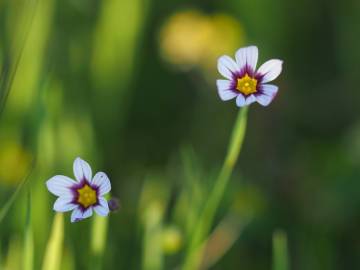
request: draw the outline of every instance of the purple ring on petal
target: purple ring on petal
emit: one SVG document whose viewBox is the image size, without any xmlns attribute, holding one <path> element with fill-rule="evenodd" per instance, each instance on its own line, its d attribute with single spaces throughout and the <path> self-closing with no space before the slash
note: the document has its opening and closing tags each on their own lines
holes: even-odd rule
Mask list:
<svg viewBox="0 0 360 270">
<path fill-rule="evenodd" d="M 72 211 L 71 218 L 71 222 L 79 221 L 85 218 L 92 216 L 94 210 L 99 216 L 107 216 L 109 212 L 109 209 L 107 201 L 103 196 L 111 191 L 111 184 L 109 179 L 105 173 L 101 172 L 96 173 L 94 177 L 92 177 L 91 168 L 87 162 L 77 157 L 74 162 L 74 174 L 77 181 L 65 176 L 57 175 L 49 179 L 46 183 L 46 185 L 49 191 L 58 197 L 54 205 L 54 210 L 58 212 L 63 212 Z"/>
<path fill-rule="evenodd" d="M 218 60 L 218 69 L 221 75 L 225 77 L 225 79 L 217 80 L 218 93 L 221 99 L 224 101 L 230 100 L 235 98 L 237 106 L 241 107 L 249 105 L 255 101 L 264 106 L 269 105 L 276 95 L 278 91 L 278 87 L 273 85 L 268 85 L 267 83 L 277 78 L 282 70 L 282 65 L 283 61 L 276 59 L 269 60 L 256 69 L 258 57 L 258 49 L 255 45 L 238 49 L 235 56 L 236 60 L 235 62 L 231 57 L 225 55 L 220 57 Z"/>
<path fill-rule="evenodd" d="M 75 186 L 70 187 L 70 189 L 74 197 L 73 198 L 72 203 L 78 205 L 83 213 L 84 212 L 88 209 L 88 208 L 97 206 L 98 204 L 99 206 L 99 187 L 96 185 L 91 184 L 89 181 L 84 178 L 81 182 L 74 185 Z M 79 201 L 79 197 L 80 195 L 78 190 L 80 190 L 87 186 L 89 186 L 96 194 L 96 202 L 93 204 L 91 204 L 86 207 L 81 203 Z"/>
</svg>

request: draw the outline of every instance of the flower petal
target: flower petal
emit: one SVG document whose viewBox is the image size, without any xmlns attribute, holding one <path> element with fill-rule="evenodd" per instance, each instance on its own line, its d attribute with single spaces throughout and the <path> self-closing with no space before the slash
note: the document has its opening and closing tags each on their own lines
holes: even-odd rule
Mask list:
<svg viewBox="0 0 360 270">
<path fill-rule="evenodd" d="M 265 94 L 269 96 L 275 96 L 277 93 L 279 88 L 278 87 L 278 86 L 270 84 L 263 84 L 261 87 L 261 91 Z"/>
<path fill-rule="evenodd" d="M 49 179 L 46 183 L 48 190 L 56 196 L 71 195 L 71 191 L 70 188 L 74 185 L 76 185 L 76 182 L 70 178 L 65 176 L 59 175 L 58 175 Z"/>
<path fill-rule="evenodd" d="M 261 83 L 264 83 L 269 82 L 277 78 L 281 72 L 282 70 L 282 65 L 283 61 L 277 59 L 273 59 L 266 62 L 258 69 L 257 73 L 263 76 Z"/>
<path fill-rule="evenodd" d="M 92 207 L 90 207 L 86 209 L 83 213 L 83 214 L 82 218 L 84 219 L 92 216 L 93 212 L 93 211 Z"/>
<path fill-rule="evenodd" d="M 245 105 L 250 105 L 252 103 L 256 101 L 256 97 L 253 95 L 249 95 L 251 96 L 246 97 L 245 101 Z"/>
<path fill-rule="evenodd" d="M 94 209 L 97 214 L 101 216 L 107 216 L 109 212 L 109 209 L 107 201 L 102 197 L 100 197 L 99 200 L 99 205 L 95 206 Z"/>
<path fill-rule="evenodd" d="M 241 94 L 239 94 L 236 99 L 236 103 L 238 107 L 242 107 L 245 106 L 245 99 L 243 95 Z"/>
<path fill-rule="evenodd" d="M 230 100 L 236 97 L 237 96 L 239 95 L 234 92 L 235 91 L 229 90 L 218 90 L 218 94 L 219 94 L 221 100 L 225 101 Z"/>
<path fill-rule="evenodd" d="M 80 221 L 83 219 L 90 217 L 92 215 L 93 211 L 91 207 L 87 208 L 85 211 L 81 211 L 83 210 L 79 207 L 74 209 L 71 215 L 71 222 L 75 222 Z"/>
<path fill-rule="evenodd" d="M 81 220 L 82 218 L 82 212 L 80 208 L 79 207 L 75 209 L 74 209 L 71 215 L 71 222 L 76 222 Z"/>
<path fill-rule="evenodd" d="M 247 65 L 249 67 L 254 71 L 256 70 L 256 67 L 258 59 L 258 48 L 255 46 L 248 46 L 250 47 L 241 48 L 237 51 L 235 56 L 237 64 L 240 68 L 241 69 Z"/>
<path fill-rule="evenodd" d="M 221 100 L 226 101 L 236 97 L 238 94 L 232 90 L 230 90 L 231 85 L 231 81 L 227 80 L 217 80 L 217 84 L 218 92 L 219 95 Z"/>
<path fill-rule="evenodd" d="M 76 178 L 79 182 L 84 180 L 84 179 L 90 182 L 92 178 L 92 172 L 91 168 L 87 162 L 78 157 L 78 158 L 75 159 L 73 166 L 74 174 Z"/>
<path fill-rule="evenodd" d="M 99 187 L 99 195 L 101 196 L 107 193 L 111 190 L 111 184 L 109 179 L 105 173 L 103 172 L 99 172 L 97 173 L 96 173 L 91 183 L 96 186 Z"/>
<path fill-rule="evenodd" d="M 228 56 L 224 55 L 225 56 L 221 56 L 218 60 L 218 65 L 217 65 L 219 73 L 228 79 L 232 79 L 234 73 L 240 70 L 238 66 L 234 60 Z"/>
<path fill-rule="evenodd" d="M 60 197 L 55 201 L 53 209 L 58 212 L 65 212 L 70 211 L 76 208 L 78 206 L 72 203 L 73 199 L 74 198 L 68 197 Z"/>
<path fill-rule="evenodd" d="M 217 86 L 218 90 L 229 90 L 231 86 L 231 81 L 229 80 L 222 80 L 220 79 L 216 81 Z"/>
<path fill-rule="evenodd" d="M 261 88 L 262 93 L 256 96 L 256 99 L 258 103 L 264 106 L 265 106 L 269 105 L 276 95 L 278 91 L 278 87 L 274 85 L 266 84 L 264 85 L 262 85 Z"/>
</svg>

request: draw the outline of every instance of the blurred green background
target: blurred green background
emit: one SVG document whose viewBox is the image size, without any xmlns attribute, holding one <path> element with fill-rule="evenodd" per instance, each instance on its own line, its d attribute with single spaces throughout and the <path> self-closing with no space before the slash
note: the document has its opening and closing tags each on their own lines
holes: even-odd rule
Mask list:
<svg viewBox="0 0 360 270">
<path fill-rule="evenodd" d="M 46 269 L 46 250 L 59 259 L 50 259 L 56 269 L 180 269 L 184 261 L 193 226 L 224 158 L 229 138 L 238 109 L 233 102 L 223 103 L 218 97 L 214 80 L 221 77 L 216 71 L 216 59 L 223 54 L 233 55 L 239 47 L 253 44 L 259 47 L 260 54 L 259 63 L 272 58 L 284 59 L 284 70 L 276 83 L 280 88 L 279 94 L 270 106 L 265 108 L 255 104 L 250 107 L 247 131 L 242 152 L 216 217 L 202 262 L 202 269 L 325 269 L 360 269 L 360 90 L 359 64 L 360 60 L 360 2 L 355 0 L 336 1 L 238 0 L 209 1 L 113 0 L 100 1 L 0 0 L 0 208 L 6 206 L 15 190 L 26 179 L 27 183 L 20 189 L 6 216 L 0 218 L 0 269 Z M 77 155 L 87 160 L 95 171 L 106 171 L 112 182 L 112 196 L 120 199 L 120 210 L 106 219 L 93 218 L 71 225 L 69 215 L 65 214 L 64 221 L 62 253 L 48 248 L 54 216 L 52 208 L 55 198 L 46 190 L 45 181 L 55 174 L 72 175 L 72 162 Z M 276 263 L 277 245 L 281 256 L 288 253 L 289 266 Z"/>
</svg>

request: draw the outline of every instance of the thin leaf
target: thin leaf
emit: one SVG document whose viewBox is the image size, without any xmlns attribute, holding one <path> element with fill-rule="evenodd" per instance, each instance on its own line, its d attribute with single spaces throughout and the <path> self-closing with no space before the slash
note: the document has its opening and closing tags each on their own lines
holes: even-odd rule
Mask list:
<svg viewBox="0 0 360 270">
<path fill-rule="evenodd" d="M 288 270 L 289 268 L 288 250 L 287 243 L 287 237 L 285 232 L 280 230 L 279 231 L 275 231 L 273 235 L 273 270 Z"/>
<path fill-rule="evenodd" d="M 35 165 L 35 159 L 33 159 L 32 163 L 31 168 L 28 174 L 22 181 L 18 186 L 15 191 L 7 201 L 5 205 L 0 209 L 0 223 L 2 222 L 9 210 L 19 194 L 22 189 L 28 181 L 33 170 Z"/>
<path fill-rule="evenodd" d="M 26 216 L 25 232 L 24 247 L 24 262 L 23 269 L 26 270 L 32 270 L 33 268 L 34 247 L 33 235 L 31 223 L 31 194 L 29 190 L 28 194 Z"/>
<path fill-rule="evenodd" d="M 201 252 L 197 252 L 209 233 L 217 210 L 220 204 L 237 160 L 242 148 L 243 143 L 246 131 L 248 107 L 245 107 L 239 111 L 228 147 L 227 154 L 220 172 L 214 184 L 213 189 L 209 195 L 203 211 L 194 229 L 193 236 L 188 247 L 183 268 L 184 270 L 197 269 L 200 265 L 202 254 Z"/>
<path fill-rule="evenodd" d="M 38 0 L 29 0 L 29 9 L 32 5 L 32 11 L 28 20 L 25 21 L 23 29 L 25 29 L 24 33 L 21 39 L 20 48 L 13 60 L 10 56 L 4 57 L 3 64 L 3 68 L 2 72 L 0 76 L 0 118 L 4 108 L 12 86 L 13 81 L 15 77 L 25 46 L 27 40 L 29 35 L 36 10 L 37 6 Z"/>
<path fill-rule="evenodd" d="M 56 213 L 54 219 L 51 232 L 50 237 L 47 244 L 46 251 L 43 262 L 42 270 L 59 270 L 61 266 L 63 246 L 64 230 L 64 218 L 62 213 Z"/>
<path fill-rule="evenodd" d="M 107 234 L 108 226 L 108 219 L 107 217 L 103 217 L 96 215 L 93 220 L 92 226 L 91 237 L 91 247 L 92 255 L 91 260 L 88 260 L 91 264 L 89 268 L 90 269 L 98 270 L 96 269 L 102 269 L 102 265 L 104 252 L 105 251 Z"/>
</svg>

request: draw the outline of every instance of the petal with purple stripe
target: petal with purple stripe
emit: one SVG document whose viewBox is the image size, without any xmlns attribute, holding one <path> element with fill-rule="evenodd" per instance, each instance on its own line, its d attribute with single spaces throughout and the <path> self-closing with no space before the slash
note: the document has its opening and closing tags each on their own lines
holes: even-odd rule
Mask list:
<svg viewBox="0 0 360 270">
<path fill-rule="evenodd" d="M 82 212 L 80 208 L 78 207 L 79 208 L 75 208 L 72 213 L 71 216 L 71 222 L 76 222 L 82 220 Z"/>
<path fill-rule="evenodd" d="M 276 95 L 278 91 L 278 87 L 274 85 L 266 84 L 261 86 L 261 93 L 258 95 L 256 95 L 256 99 L 258 103 L 264 106 L 265 106 L 269 105 Z"/>
<path fill-rule="evenodd" d="M 217 83 L 218 93 L 221 99 L 221 100 L 226 101 L 235 98 L 238 94 L 234 91 L 230 89 L 231 85 L 231 81 L 227 80 L 217 80 Z"/>
<path fill-rule="evenodd" d="M 59 175 L 58 175 L 49 179 L 46 183 L 46 185 L 49 191 L 55 195 L 58 196 L 63 196 L 71 195 L 71 187 L 77 184 L 76 183 L 76 182 L 70 178 L 65 176 Z"/>
<path fill-rule="evenodd" d="M 91 216 L 93 212 L 92 207 L 87 208 L 84 212 L 80 207 L 74 209 L 71 215 L 71 222 L 75 222 L 80 221 L 83 219 L 87 218 Z"/>
<path fill-rule="evenodd" d="M 102 197 L 99 198 L 99 203 L 98 205 L 94 207 L 94 209 L 97 214 L 101 216 L 107 216 L 109 212 L 109 209 L 107 201 Z"/>
<path fill-rule="evenodd" d="M 229 90 L 231 87 L 231 82 L 230 80 L 226 80 L 218 79 L 216 82 L 218 90 Z"/>
<path fill-rule="evenodd" d="M 245 105 L 249 105 L 256 101 L 256 97 L 253 95 L 249 95 L 251 96 L 247 96 L 245 100 Z"/>
<path fill-rule="evenodd" d="M 226 78 L 228 79 L 232 79 L 233 75 L 233 73 L 235 73 L 239 71 L 239 67 L 238 66 L 234 60 L 228 56 L 224 55 L 225 56 L 221 56 L 218 60 L 218 65 L 217 65 L 219 73 L 222 75 Z"/>
<path fill-rule="evenodd" d="M 249 67 L 253 70 L 251 71 L 255 71 L 258 59 L 258 48 L 255 46 L 250 46 L 248 47 L 242 48 L 237 51 L 235 57 L 236 55 L 236 61 L 241 70 L 242 69 L 247 66 L 248 67 Z"/>
<path fill-rule="evenodd" d="M 282 70 L 282 65 L 283 61 L 277 59 L 273 59 L 266 62 L 259 68 L 257 72 L 262 78 L 261 83 L 266 83 L 271 81 L 277 78 L 280 74 Z"/>
<path fill-rule="evenodd" d="M 72 197 L 60 197 L 55 201 L 53 209 L 58 212 L 65 212 L 70 211 L 76 208 L 77 206 L 77 205 L 72 203 L 73 199 Z"/>
<path fill-rule="evenodd" d="M 239 94 L 236 99 L 236 103 L 238 107 L 242 107 L 245 106 L 245 99 L 243 95 L 241 94 Z"/>
<path fill-rule="evenodd" d="M 111 184 L 109 179 L 105 173 L 103 172 L 99 172 L 97 173 L 96 173 L 91 183 L 99 188 L 99 194 L 97 195 L 101 196 L 107 193 L 111 190 Z"/>
<path fill-rule="evenodd" d="M 92 177 L 92 172 L 91 168 L 87 162 L 78 157 L 79 158 L 76 158 L 74 162 L 73 167 L 74 174 L 77 180 L 80 182 L 84 180 L 86 180 L 89 182 L 91 181 Z"/>
</svg>

